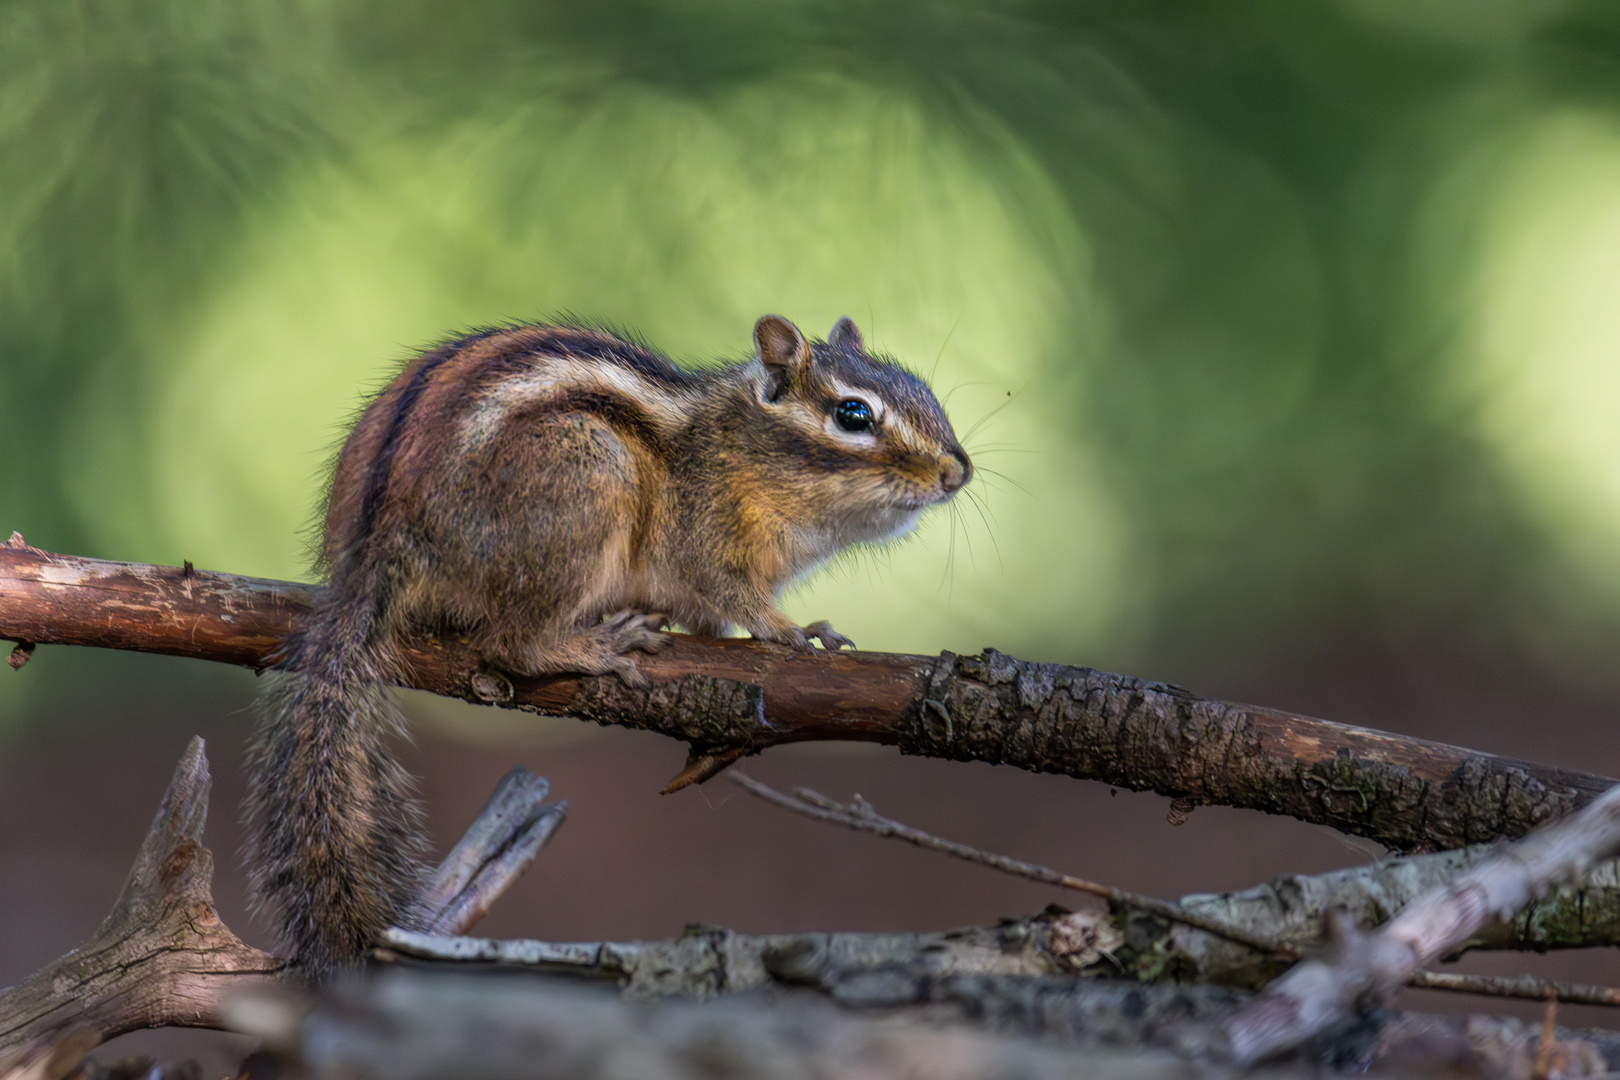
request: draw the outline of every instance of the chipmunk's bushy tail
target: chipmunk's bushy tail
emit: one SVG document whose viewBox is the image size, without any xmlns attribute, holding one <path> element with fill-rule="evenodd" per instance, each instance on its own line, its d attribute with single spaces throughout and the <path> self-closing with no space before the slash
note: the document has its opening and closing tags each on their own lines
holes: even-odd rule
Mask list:
<svg viewBox="0 0 1620 1080">
<path fill-rule="evenodd" d="M 387 697 L 395 660 L 366 606 L 329 593 L 284 647 L 277 684 L 268 697 L 261 736 L 251 754 L 251 790 L 246 803 L 249 838 L 247 850 L 256 903 L 275 920 L 283 953 L 303 976 L 318 981 L 357 963 L 383 928 L 413 924 L 421 879 L 421 812 L 413 798 L 413 780 L 389 753 L 389 739 L 403 733 L 403 719 Z"/>
</svg>

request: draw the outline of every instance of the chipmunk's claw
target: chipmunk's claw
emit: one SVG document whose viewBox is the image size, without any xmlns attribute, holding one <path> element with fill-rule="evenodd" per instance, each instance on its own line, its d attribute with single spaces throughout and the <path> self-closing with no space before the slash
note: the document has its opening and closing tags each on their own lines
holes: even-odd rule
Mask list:
<svg viewBox="0 0 1620 1080">
<path fill-rule="evenodd" d="M 823 648 L 829 651 L 836 651 L 846 648 L 853 650 L 857 647 L 850 638 L 833 630 L 829 622 L 824 620 L 812 624 L 803 628 L 804 635 L 808 639 L 816 639 L 820 641 Z"/>
</svg>

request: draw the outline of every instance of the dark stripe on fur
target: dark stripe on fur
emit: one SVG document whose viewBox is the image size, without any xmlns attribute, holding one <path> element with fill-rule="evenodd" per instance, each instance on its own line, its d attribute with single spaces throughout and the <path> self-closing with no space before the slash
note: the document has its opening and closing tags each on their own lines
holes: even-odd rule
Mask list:
<svg viewBox="0 0 1620 1080">
<path fill-rule="evenodd" d="M 625 430 L 659 456 L 667 459 L 671 452 L 669 441 L 643 410 L 623 398 L 588 390 L 571 390 L 547 398 L 519 414 L 523 416 L 577 412 L 587 413 L 605 420 L 614 427 Z"/>
<path fill-rule="evenodd" d="M 859 456 L 845 447 L 825 445 L 786 425 L 782 425 L 774 435 L 782 453 L 817 469 L 833 472 L 849 469 L 851 460 Z"/>
<path fill-rule="evenodd" d="M 368 471 L 361 508 L 361 520 L 352 545 L 356 549 L 362 549 L 368 542 L 379 510 L 386 495 L 391 468 L 406 421 L 426 387 L 428 380 L 437 369 L 470 345 L 491 336 L 496 331 L 483 331 L 446 343 L 424 356 L 410 380 L 401 392 L 382 444 Z"/>
</svg>

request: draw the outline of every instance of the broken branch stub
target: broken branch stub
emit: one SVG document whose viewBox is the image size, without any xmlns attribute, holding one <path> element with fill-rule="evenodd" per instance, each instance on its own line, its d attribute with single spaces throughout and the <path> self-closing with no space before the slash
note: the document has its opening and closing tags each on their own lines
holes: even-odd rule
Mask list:
<svg viewBox="0 0 1620 1080">
<path fill-rule="evenodd" d="M 84 1026 L 103 1039 L 142 1028 L 160 1026 L 216 1026 L 219 1001 L 228 990 L 270 983 L 284 968 L 278 958 L 244 944 L 219 920 L 211 899 L 212 856 L 201 843 L 210 779 L 202 739 L 194 738 L 183 755 L 113 910 L 84 944 L 12 987 L 0 991 L 0 1054 L 46 1040 L 69 1026 Z"/>
<path fill-rule="evenodd" d="M 54 1060 L 59 1047 L 82 1050 L 102 1040 L 137 1029 L 164 1026 L 221 1027 L 220 1008 L 233 994 L 274 987 L 288 967 L 283 960 L 242 943 L 217 916 L 211 896 L 212 855 L 202 844 L 210 780 L 203 740 L 194 737 L 180 761 L 113 910 L 83 945 L 0 993 L 0 1075 Z M 520 768 L 506 775 L 463 839 L 435 873 L 421 900 L 426 923 L 435 933 L 460 933 L 475 923 L 528 866 L 566 816 L 565 804 L 544 802 L 547 781 Z"/>
<path fill-rule="evenodd" d="M 496 899 L 531 865 L 541 848 L 566 818 L 567 803 L 544 803 L 549 787 L 548 781 L 519 766 L 504 776 L 464 836 L 441 863 L 422 894 L 423 932 L 452 935 L 464 934 L 488 912 Z"/>
</svg>

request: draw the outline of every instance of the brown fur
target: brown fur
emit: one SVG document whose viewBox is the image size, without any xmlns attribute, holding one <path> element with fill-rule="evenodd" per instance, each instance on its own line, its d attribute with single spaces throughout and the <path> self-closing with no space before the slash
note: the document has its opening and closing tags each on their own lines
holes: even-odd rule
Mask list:
<svg viewBox="0 0 1620 1080">
<path fill-rule="evenodd" d="M 255 757 L 257 780 L 249 804 L 256 893 L 282 926 L 285 948 L 312 978 L 355 962 L 378 931 L 391 924 L 410 925 L 419 884 L 417 823 L 408 780 L 386 751 L 387 736 L 400 726 L 386 699 L 398 639 L 416 625 L 449 625 L 469 635 L 491 662 L 518 673 L 615 672 L 632 685 L 645 682 L 630 653 L 661 649 L 666 619 L 711 636 L 739 626 L 760 638 L 803 648 L 851 644 L 824 623 L 799 628 L 775 606 L 781 588 L 851 544 L 888 539 L 970 479 L 972 467 L 928 387 L 902 369 L 867 353 L 852 323 L 842 319 L 824 344 L 808 342 L 787 320 L 767 315 L 756 324 L 753 361 L 689 373 L 640 346 L 583 326 L 528 326 L 475 334 L 413 360 L 365 409 L 338 457 L 324 524 L 322 551 L 331 591 L 305 629 L 288 643 L 283 677 Z M 851 433 L 836 420 L 838 403 L 853 396 L 870 406 L 875 430 Z"/>
</svg>

